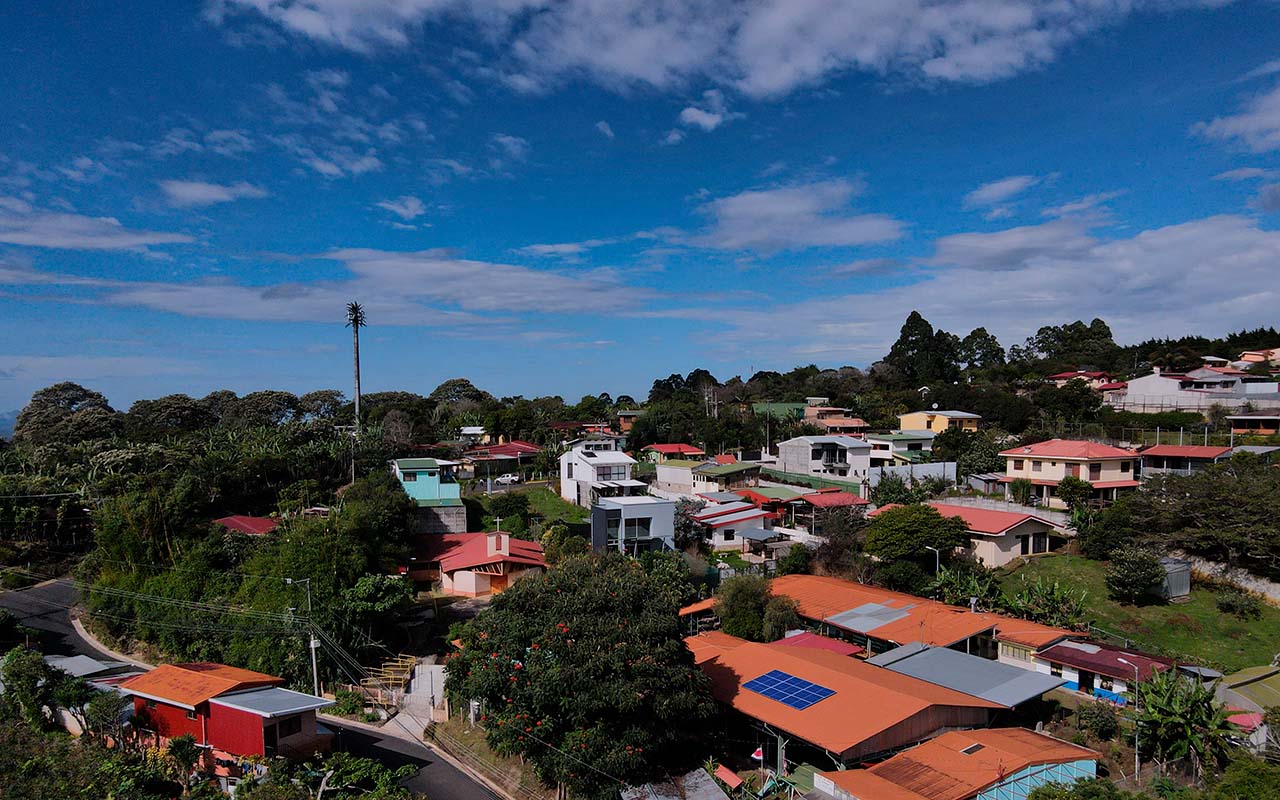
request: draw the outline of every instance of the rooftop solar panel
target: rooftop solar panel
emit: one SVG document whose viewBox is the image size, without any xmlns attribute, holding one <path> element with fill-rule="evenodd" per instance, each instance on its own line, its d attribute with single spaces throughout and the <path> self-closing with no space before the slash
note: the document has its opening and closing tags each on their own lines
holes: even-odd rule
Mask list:
<svg viewBox="0 0 1280 800">
<path fill-rule="evenodd" d="M 744 688 L 799 710 L 805 709 L 826 698 L 834 695 L 835 691 L 777 670 L 773 670 L 743 684 Z"/>
</svg>

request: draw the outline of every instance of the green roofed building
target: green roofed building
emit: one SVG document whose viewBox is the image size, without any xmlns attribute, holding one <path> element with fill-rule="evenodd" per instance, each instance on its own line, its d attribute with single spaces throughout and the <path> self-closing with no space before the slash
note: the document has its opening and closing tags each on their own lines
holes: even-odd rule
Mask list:
<svg viewBox="0 0 1280 800">
<path fill-rule="evenodd" d="M 466 533 L 466 515 L 460 494 L 460 487 L 456 478 L 456 462 L 430 458 L 406 458 L 391 461 L 393 473 L 404 489 L 417 506 L 418 533 Z"/>
</svg>

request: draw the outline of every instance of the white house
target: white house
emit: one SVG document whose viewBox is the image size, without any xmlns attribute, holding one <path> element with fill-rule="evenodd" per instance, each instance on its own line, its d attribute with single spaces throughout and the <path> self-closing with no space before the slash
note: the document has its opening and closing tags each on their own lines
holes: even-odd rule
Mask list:
<svg viewBox="0 0 1280 800">
<path fill-rule="evenodd" d="M 741 550 L 740 533 L 747 530 L 772 529 L 773 514 L 745 501 L 731 501 L 724 503 L 718 503 L 706 507 L 694 515 L 694 519 L 705 527 L 713 550 Z"/>
<path fill-rule="evenodd" d="M 870 460 L 871 466 L 879 467 L 921 462 L 928 459 L 936 433 L 928 431 L 903 431 L 896 433 L 868 433 L 863 438 L 871 447 Z"/>
<path fill-rule="evenodd" d="M 570 449 L 560 456 L 560 493 L 565 500 L 589 508 L 601 497 L 627 496 L 644 493 L 645 483 L 632 478 L 631 469 L 636 464 L 635 460 L 617 448 L 617 441 L 611 438 L 578 440 L 570 444 Z"/>
<path fill-rule="evenodd" d="M 980 563 L 990 568 L 1002 567 L 1020 557 L 1049 552 L 1054 538 L 1065 539 L 1063 532 L 1046 519 L 1024 513 L 931 502 L 930 504 L 943 515 L 958 517 L 964 521 L 970 540 L 970 552 Z"/>
<path fill-rule="evenodd" d="M 866 478 L 871 466 L 871 445 L 861 439 L 845 436 L 800 436 L 779 443 L 776 468 L 785 472 L 803 475 L 823 476 L 856 483 Z"/>
<path fill-rule="evenodd" d="M 1174 667 L 1169 659 L 1089 641 L 1068 640 L 1059 642 L 1034 654 L 1036 671 L 1064 678 L 1068 689 L 1123 705 L 1130 701 L 1126 694 L 1136 681 L 1146 681 L 1154 674 Z"/>
<path fill-rule="evenodd" d="M 594 550 L 614 550 L 634 555 L 639 552 L 675 550 L 675 502 L 652 496 L 620 496 L 616 497 L 601 497 L 591 511 L 591 541 Z"/>
<path fill-rule="evenodd" d="M 1122 392 L 1107 393 L 1108 401 L 1116 408 L 1138 411 L 1184 410 L 1203 411 L 1216 404 L 1235 409 L 1248 402 L 1257 405 L 1280 406 L 1280 385 L 1263 376 L 1256 376 L 1233 367 L 1204 366 L 1181 373 L 1165 372 L 1156 367 L 1151 374 L 1128 380 Z"/>
</svg>

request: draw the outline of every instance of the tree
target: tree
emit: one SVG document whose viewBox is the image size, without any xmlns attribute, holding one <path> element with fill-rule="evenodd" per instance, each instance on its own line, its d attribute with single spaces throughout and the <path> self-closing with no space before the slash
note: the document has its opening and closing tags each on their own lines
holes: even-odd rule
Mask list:
<svg viewBox="0 0 1280 800">
<path fill-rule="evenodd" d="M 716 594 L 715 615 L 721 619 L 721 628 L 726 634 L 753 641 L 761 641 L 764 637 L 764 615 L 771 596 L 768 580 L 761 576 L 745 574 L 733 576 L 722 582 Z"/>
<path fill-rule="evenodd" d="M 814 553 L 813 564 L 815 572 L 853 580 L 866 579 L 870 570 L 870 560 L 864 552 L 865 531 L 868 523 L 861 510 L 836 508 L 820 513 L 815 533 L 822 536 L 824 540 Z"/>
<path fill-rule="evenodd" d="M 973 435 L 968 441 L 968 447 L 956 457 L 957 464 L 956 470 L 959 475 L 972 475 L 999 472 L 1005 468 L 1005 459 L 1000 455 L 1001 449 L 989 432 L 984 431 Z"/>
<path fill-rule="evenodd" d="M 1034 582 L 1028 582 L 1024 573 L 1021 587 L 1011 596 L 1005 596 L 1005 611 L 1015 616 L 1050 626 L 1075 630 L 1085 629 L 1087 622 L 1085 601 L 1087 596 L 1087 589 L 1073 590 L 1056 579 L 1049 581 L 1039 575 Z"/>
<path fill-rule="evenodd" d="M 693 517 L 705 507 L 706 503 L 701 500 L 680 499 L 675 503 L 674 542 L 677 549 L 684 551 L 689 551 L 698 547 L 704 541 L 704 526 Z"/>
<path fill-rule="evenodd" d="M 1060 480 L 1056 488 L 1057 496 L 1073 511 L 1083 506 L 1091 498 L 1093 487 L 1091 483 L 1071 475 L 1067 475 Z"/>
<path fill-rule="evenodd" d="M 1042 416 L 1051 419 L 1060 419 L 1070 421 L 1094 420 L 1102 406 L 1102 399 L 1100 394 L 1089 387 L 1085 380 L 1073 379 L 1061 388 L 1053 386 L 1044 386 L 1036 390 L 1032 397 L 1034 403 L 1040 409 Z"/>
<path fill-rule="evenodd" d="M 298 399 L 299 414 L 305 420 L 314 422 L 335 423 L 346 405 L 346 400 L 342 392 L 336 389 L 323 389 L 312 391 L 302 395 Z"/>
<path fill-rule="evenodd" d="M 366 326 L 366 317 L 363 307 L 357 302 L 349 302 L 346 308 L 346 325 L 352 329 L 353 341 L 354 401 L 354 421 L 356 432 L 359 435 L 361 428 L 361 380 L 359 332 L 361 328 Z"/>
<path fill-rule="evenodd" d="M 1027 800 L 1150 800 L 1147 795 L 1122 790 L 1109 780 L 1102 778 L 1087 778 L 1070 785 L 1055 782 L 1047 783 L 1032 790 L 1027 796 Z"/>
<path fill-rule="evenodd" d="M 982 369 L 990 369 L 1003 366 L 1005 362 L 1004 350 L 996 337 L 988 332 L 984 327 L 979 327 L 967 334 L 961 342 L 958 353 L 960 360 L 964 362 L 967 370 Z"/>
<path fill-rule="evenodd" d="M 1121 548 L 1113 553 L 1105 578 L 1109 593 L 1112 598 L 1134 605 L 1141 599 L 1150 595 L 1161 583 L 1166 575 L 1158 557 L 1153 553 L 1143 548 L 1129 545 Z"/>
<path fill-rule="evenodd" d="M 1207 800 L 1280 800 L 1280 764 L 1269 763 L 1261 758 L 1238 752 L 1219 778 L 1213 783 Z"/>
<path fill-rule="evenodd" d="M 1029 505 L 1034 497 L 1035 493 L 1034 485 L 1029 479 L 1021 478 L 1017 478 L 1010 482 L 1008 487 L 1010 495 L 1015 502 L 1022 505 Z"/>
<path fill-rule="evenodd" d="M 1186 680 L 1173 668 L 1156 673 L 1137 684 L 1138 715 L 1136 719 L 1140 744 L 1144 751 L 1162 763 L 1186 758 L 1195 775 L 1199 777 L 1225 763 L 1231 748 L 1230 740 L 1238 731 L 1227 719 L 1229 711 L 1216 700 L 1214 688 L 1199 681 Z"/>
<path fill-rule="evenodd" d="M 209 427 L 216 423 L 217 419 L 207 406 L 185 394 L 172 394 L 156 399 L 142 399 L 135 402 L 125 416 L 125 425 L 131 436 L 147 440 L 157 440 L 168 436 L 186 434 Z"/>
<path fill-rule="evenodd" d="M 47 710 L 57 708 L 54 699 L 54 674 L 38 651 L 20 646 L 10 650 L 0 662 L 0 681 L 5 685 L 5 693 L 15 701 L 28 725 L 41 729 L 47 722 Z"/>
<path fill-rule="evenodd" d="M 167 754 L 174 763 L 180 775 L 185 783 L 199 761 L 203 750 L 195 744 L 194 736 L 190 734 L 184 734 L 170 739 L 167 748 Z"/>
<path fill-rule="evenodd" d="M 479 700 L 487 742 L 498 754 L 528 758 L 543 781 L 581 797 L 608 797 L 618 791 L 614 778 L 633 785 L 695 767 L 704 750 L 706 732 L 717 711 L 706 680 L 684 644 L 676 604 L 659 592 L 637 562 L 617 554 L 569 558 L 538 580 L 522 580 L 501 594 L 462 631 L 463 651 L 447 663 L 447 690 L 457 703 Z"/>
<path fill-rule="evenodd" d="M 921 559 L 931 555 L 927 547 L 934 548 L 947 557 L 954 549 L 967 544 L 967 526 L 960 518 L 943 516 L 936 508 L 926 505 L 906 505 L 882 511 L 869 523 L 866 534 L 866 551 L 884 561 Z"/>
<path fill-rule="evenodd" d="M 103 395 L 72 382 L 62 382 L 37 391 L 19 414 L 15 423 L 13 441 L 19 445 L 71 444 L 114 436 L 120 429 L 119 415 L 108 403 Z"/>
<path fill-rule="evenodd" d="M 762 617 L 761 637 L 763 641 L 776 641 L 785 637 L 787 632 L 801 627 L 801 622 L 796 601 L 790 597 L 780 596 L 771 596 L 765 605 Z"/>
<path fill-rule="evenodd" d="M 796 543 L 792 546 L 783 557 L 777 560 L 777 575 L 800 574 L 810 573 L 814 553 L 808 546 Z"/>
<path fill-rule="evenodd" d="M 914 485 L 896 473 L 891 473 L 881 477 L 880 481 L 871 489 L 869 498 L 877 507 L 892 504 L 906 505 L 921 502 L 925 497 L 918 484 Z"/>
<path fill-rule="evenodd" d="M 898 371 L 913 388 L 934 381 L 952 381 L 958 372 L 957 363 L 962 344 L 958 338 L 942 330 L 935 331 L 928 321 L 917 311 L 912 311 L 903 324 L 899 336 L 884 359 L 884 364 Z"/>
</svg>

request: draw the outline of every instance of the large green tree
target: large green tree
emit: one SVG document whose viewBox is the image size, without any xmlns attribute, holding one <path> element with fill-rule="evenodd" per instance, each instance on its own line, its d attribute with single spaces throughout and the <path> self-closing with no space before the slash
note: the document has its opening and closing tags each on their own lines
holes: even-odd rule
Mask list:
<svg viewBox="0 0 1280 800">
<path fill-rule="evenodd" d="M 1199 681 L 1188 680 L 1172 668 L 1155 674 L 1137 685 L 1139 744 L 1148 755 L 1161 762 L 1169 762 L 1184 759 L 1198 777 L 1212 772 L 1227 761 L 1231 749 L 1231 739 L 1238 734 L 1238 729 L 1227 720 L 1228 710 L 1216 700 L 1214 688 Z"/>
<path fill-rule="evenodd" d="M 960 518 L 944 516 L 935 507 L 921 504 L 900 506 L 882 511 L 873 518 L 866 530 L 866 551 L 884 561 L 901 559 L 933 561 L 933 555 L 926 548 L 931 547 L 941 551 L 941 558 L 946 559 L 951 551 L 968 543 L 966 525 Z"/>
<path fill-rule="evenodd" d="M 463 630 L 461 653 L 447 663 L 447 689 L 457 702 L 479 701 L 487 741 L 499 754 L 527 757 L 547 784 L 565 786 L 574 797 L 614 796 L 622 784 L 640 783 L 693 767 L 705 752 L 704 731 L 717 712 L 705 678 L 692 662 L 672 598 L 657 590 L 639 563 L 616 554 L 568 558 L 542 578 L 517 582 Z"/>
</svg>

